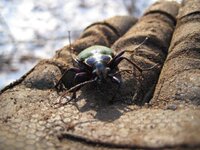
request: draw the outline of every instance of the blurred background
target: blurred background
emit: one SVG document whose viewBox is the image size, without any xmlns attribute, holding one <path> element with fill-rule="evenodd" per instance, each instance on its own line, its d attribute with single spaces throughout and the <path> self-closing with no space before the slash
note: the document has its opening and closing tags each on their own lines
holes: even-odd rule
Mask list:
<svg viewBox="0 0 200 150">
<path fill-rule="evenodd" d="M 68 36 L 68 31 L 70 31 L 72 41 L 78 37 L 85 27 L 86 27 L 92 23 L 98 21 L 117 15 L 133 15 L 139 18 L 147 7 L 157 0 L 103 0 L 99 1 L 95 0 L 24 0 L 1 0 L 0 3 L 0 70 L 0 89 L 19 78 L 34 66 L 39 60 L 52 57 L 57 49 L 61 48 L 69 43 Z"/>
</svg>

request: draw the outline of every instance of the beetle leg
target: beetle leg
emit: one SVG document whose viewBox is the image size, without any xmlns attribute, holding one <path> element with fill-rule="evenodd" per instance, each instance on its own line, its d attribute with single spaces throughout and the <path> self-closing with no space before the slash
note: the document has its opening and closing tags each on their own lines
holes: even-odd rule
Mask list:
<svg viewBox="0 0 200 150">
<path fill-rule="evenodd" d="M 121 56 L 123 57 L 119 57 L 119 58 L 115 60 L 115 63 L 113 67 L 114 69 L 122 60 L 126 60 L 127 61 L 138 69 L 140 72 L 141 74 L 143 71 L 147 71 L 152 69 L 159 65 L 160 64 L 156 64 L 149 68 L 143 68 L 139 67 L 136 63 L 132 61 L 128 58 Z"/>
<path fill-rule="evenodd" d="M 87 73 L 85 72 L 79 72 L 78 74 L 77 72 L 74 78 L 74 81 L 73 81 L 75 85 L 77 84 L 78 86 L 78 84 L 87 80 Z M 68 101 L 61 105 L 64 105 L 75 99 L 76 99 L 76 92 L 82 87 L 78 87 L 76 88 L 72 91 L 73 93 L 71 97 Z M 63 92 L 65 93 L 61 95 L 61 98 L 66 96 L 68 92 L 66 91 L 67 92 Z M 61 99 L 60 100 L 61 102 Z"/>
<path fill-rule="evenodd" d="M 55 103 L 60 105 L 58 106 L 63 106 L 67 104 L 71 101 L 75 99 L 76 99 L 76 94 L 77 90 L 74 90 L 71 98 L 70 97 L 67 101 L 63 103 L 61 102 L 62 98 L 64 98 L 68 93 L 68 91 L 66 91 L 61 95 L 58 103 Z"/>
<path fill-rule="evenodd" d="M 125 52 L 129 52 L 133 53 L 135 51 L 142 45 L 146 42 L 146 39 L 147 41 L 149 37 L 146 37 L 143 41 L 143 42 L 139 44 L 139 45 L 134 48 L 132 49 L 134 50 L 123 50 L 116 55 L 112 60 L 110 63 L 112 66 L 114 62 L 115 63 L 116 60 L 122 56 Z"/>
<path fill-rule="evenodd" d="M 109 62 L 111 69 L 113 67 L 114 69 L 113 65 L 115 65 L 115 61 L 125 53 L 125 51 L 122 51 L 118 53 L 110 62 L 110 64 Z"/>
<path fill-rule="evenodd" d="M 74 78 L 74 84 L 78 84 L 87 80 L 88 80 L 88 76 L 87 72 L 80 72 L 76 74 Z"/>
<path fill-rule="evenodd" d="M 84 63 L 74 56 L 73 58 L 74 66 L 77 66 L 78 68 L 82 68 L 82 70 L 88 70 L 91 68 L 89 67 Z"/>
<path fill-rule="evenodd" d="M 60 98 L 59 103 L 60 105 L 61 103 L 61 99 L 66 96 L 69 92 L 73 92 L 72 96 L 68 101 L 61 105 L 66 105 L 67 104 L 71 101 L 75 99 L 76 99 L 76 93 L 79 89 L 87 84 L 91 83 L 96 82 L 97 78 L 93 79 L 90 80 L 86 81 L 85 81 L 74 86 L 68 90 L 63 93 Z"/>
<path fill-rule="evenodd" d="M 119 88 L 121 84 L 121 81 L 116 77 L 112 75 L 109 75 L 109 76 L 112 80 L 114 82 L 117 84 L 118 84 Z"/>
<path fill-rule="evenodd" d="M 116 76 L 114 75 L 119 74 L 123 72 L 128 72 L 126 73 L 132 74 L 133 73 L 131 69 L 122 69 L 124 70 L 120 70 L 112 74 L 109 75 Z"/>
<path fill-rule="evenodd" d="M 118 85 L 117 89 L 117 93 L 116 91 L 112 98 L 112 102 L 116 96 L 116 95 L 118 92 L 120 88 L 121 84 L 121 83 L 120 79 L 119 79 L 113 75 L 108 75 L 111 79 L 112 81 Z"/>
<path fill-rule="evenodd" d="M 82 71 L 78 68 L 72 68 L 65 70 L 65 71 L 62 76 L 59 80 L 54 87 L 56 87 L 54 88 L 58 91 L 62 90 L 61 91 L 64 89 L 62 82 L 62 81 L 66 74 L 70 71 L 75 71 L 73 72 L 78 73 Z"/>
<path fill-rule="evenodd" d="M 119 63 L 123 60 L 126 60 L 134 66 L 140 71 L 140 72 L 145 71 L 141 68 L 135 63 L 129 59 L 125 57 L 120 57 L 116 59 L 114 64 L 113 68 L 117 67 Z"/>
<path fill-rule="evenodd" d="M 141 43 L 132 50 L 124 50 L 120 52 L 118 52 L 120 53 L 116 55 L 110 63 L 111 67 L 112 68 L 116 67 L 123 59 L 127 60 L 127 61 L 137 68 L 140 72 L 145 71 L 146 71 L 150 70 L 159 65 L 160 64 L 156 64 L 149 68 L 144 69 L 140 67 L 132 61 L 131 60 L 127 58 L 122 56 L 125 52 L 131 52 L 133 53 L 135 51 L 149 39 L 148 35 L 143 41 L 142 43 Z"/>
<path fill-rule="evenodd" d="M 87 74 L 88 76 L 87 72 L 79 72 L 81 73 L 77 73 L 74 78 L 74 84 L 77 85 L 88 80 L 88 78 Z M 76 93 L 81 87 L 82 86 L 78 87 L 77 88 L 73 90 L 73 93 L 71 99 L 73 99 L 71 100 L 76 99 Z"/>
<path fill-rule="evenodd" d="M 95 79 L 90 79 L 92 80 L 85 81 L 74 86 L 65 92 L 70 92 L 76 90 L 74 89 L 80 88 L 85 85 L 91 83 L 96 82 L 97 81 L 96 77 Z"/>
<path fill-rule="evenodd" d="M 76 99 L 76 92 L 79 90 L 74 90 L 72 95 L 70 99 L 69 99 L 64 103 L 61 105 L 63 106 L 67 104 L 73 100 Z M 61 103 L 61 99 L 66 96 L 68 92 L 67 91 L 62 95 L 61 96 L 59 102 L 60 105 Z"/>
<path fill-rule="evenodd" d="M 110 63 L 110 67 L 113 68 L 114 68 L 124 59 L 125 59 L 132 64 L 139 70 L 143 70 L 139 67 L 133 62 L 129 59 L 125 57 L 121 56 L 126 52 L 130 52 L 128 50 L 124 50 L 122 51 L 114 57 Z"/>
</svg>

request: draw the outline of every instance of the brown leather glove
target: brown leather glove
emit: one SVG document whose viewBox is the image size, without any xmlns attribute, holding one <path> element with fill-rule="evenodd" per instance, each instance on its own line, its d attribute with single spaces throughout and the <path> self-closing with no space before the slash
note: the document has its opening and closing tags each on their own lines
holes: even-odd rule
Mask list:
<svg viewBox="0 0 200 150">
<path fill-rule="evenodd" d="M 167 148 L 198 147 L 200 144 L 200 132 L 199 128 L 200 120 L 200 111 L 197 105 L 200 98 L 199 93 L 195 92 L 199 89 L 199 64 L 199 53 L 197 52 L 199 37 L 199 19 L 194 19 L 199 17 L 199 9 L 198 0 L 192 1 L 184 1 L 184 5 L 179 13 L 178 18 L 177 29 L 175 29 L 176 21 L 179 5 L 174 2 L 159 2 L 151 6 L 137 22 L 133 17 L 121 16 L 114 17 L 102 22 L 95 23 L 86 28 L 81 37 L 71 44 L 57 51 L 55 57 L 49 60 L 45 60 L 41 62 L 20 79 L 4 88 L 1 92 L 0 99 L 0 149 L 68 149 L 100 149 L 123 148 Z M 77 103 L 69 103 L 63 106 L 55 107 L 56 103 L 60 98 L 60 93 L 57 93 L 54 87 L 65 71 L 73 66 L 71 55 L 72 49 L 75 56 L 86 48 L 94 45 L 103 45 L 111 48 L 117 53 L 124 50 L 130 50 L 134 52 L 129 53 L 125 52 L 123 56 L 133 61 L 136 65 L 131 65 L 124 60 L 118 67 L 119 71 L 128 69 L 133 71 L 131 73 L 123 72 L 120 76 L 122 83 L 120 89 L 116 91 L 115 84 L 111 82 L 99 89 L 94 85 L 88 85 L 78 92 Z M 170 53 L 167 57 L 168 50 L 173 32 L 174 34 L 170 49 Z M 165 60 L 167 59 L 157 85 L 158 78 Z M 182 92 L 187 89 L 188 94 L 177 95 L 180 91 Z M 110 104 L 113 93 L 117 94 Z M 193 82 L 183 82 L 188 78 Z M 191 103 L 190 98 L 197 104 Z M 184 76 L 179 72 L 185 72 Z M 194 98 L 193 92 L 197 94 Z M 143 70 L 138 70 L 137 66 Z M 194 68 L 194 72 L 190 70 Z M 192 81 L 196 78 L 196 82 Z M 184 67 L 179 68 L 179 65 Z M 155 92 L 153 97 L 154 88 Z"/>
</svg>

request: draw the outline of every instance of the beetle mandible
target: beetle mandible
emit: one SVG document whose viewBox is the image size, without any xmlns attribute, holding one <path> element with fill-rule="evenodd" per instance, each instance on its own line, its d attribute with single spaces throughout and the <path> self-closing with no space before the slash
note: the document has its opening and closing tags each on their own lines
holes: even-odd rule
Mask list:
<svg viewBox="0 0 200 150">
<path fill-rule="evenodd" d="M 124 50 L 115 55 L 112 49 L 105 46 L 97 45 L 95 45 L 85 49 L 81 52 L 78 55 L 74 60 L 78 67 L 75 67 L 67 69 L 62 76 L 55 86 L 55 87 L 58 91 L 63 90 L 63 86 L 64 87 L 68 89 L 64 94 L 62 97 L 67 93 L 69 92 L 73 92 L 71 99 L 67 102 L 67 103 L 74 99 L 76 99 L 76 93 L 79 89 L 85 85 L 93 82 L 97 82 L 101 83 L 107 80 L 107 79 L 111 79 L 113 82 L 118 84 L 118 88 L 120 87 L 121 83 L 120 79 L 117 78 L 112 72 L 118 67 L 119 63 L 123 60 L 125 60 L 131 64 L 139 70 L 140 72 L 148 70 L 154 68 L 155 66 L 145 69 L 140 68 L 140 67 L 128 58 L 122 55 L 126 52 L 132 52 L 140 47 L 148 38 L 147 36 L 144 41 L 132 50 Z M 69 87 L 64 79 L 66 74 L 70 71 L 75 72 L 75 76 L 73 78 L 74 87 Z"/>
</svg>

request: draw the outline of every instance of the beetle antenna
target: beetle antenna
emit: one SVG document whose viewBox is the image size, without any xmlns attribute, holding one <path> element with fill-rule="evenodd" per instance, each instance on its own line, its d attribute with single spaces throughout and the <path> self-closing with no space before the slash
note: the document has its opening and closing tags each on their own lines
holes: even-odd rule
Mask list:
<svg viewBox="0 0 200 150">
<path fill-rule="evenodd" d="M 72 49 L 71 40 L 71 31 L 68 31 L 68 37 L 70 49 L 71 52 L 73 48 Z"/>
<path fill-rule="evenodd" d="M 136 50 L 146 42 L 149 38 L 148 35 L 143 41 L 132 50 L 123 50 L 126 52 L 134 52 Z"/>
<path fill-rule="evenodd" d="M 68 30 L 68 38 L 69 42 L 70 54 L 72 61 L 72 63 L 75 59 L 75 57 L 73 55 L 73 50 L 74 50 L 71 43 L 71 32 L 72 31 Z"/>
<path fill-rule="evenodd" d="M 143 42 L 139 44 L 139 45 L 134 48 L 135 51 L 137 49 L 144 44 L 149 38 L 148 35 L 143 41 Z"/>
<path fill-rule="evenodd" d="M 132 50 L 128 50 L 125 52 L 132 52 L 131 57 L 135 57 L 133 56 L 135 51 L 143 45 L 149 38 L 148 35 L 143 41 Z"/>
</svg>

